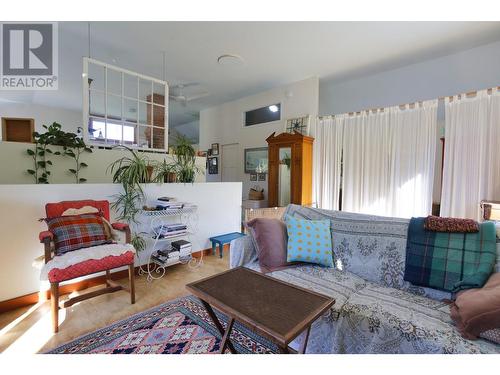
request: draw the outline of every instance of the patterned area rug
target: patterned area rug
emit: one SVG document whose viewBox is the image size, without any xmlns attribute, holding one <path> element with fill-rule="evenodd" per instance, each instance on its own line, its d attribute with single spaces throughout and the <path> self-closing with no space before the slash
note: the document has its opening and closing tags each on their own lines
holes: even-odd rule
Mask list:
<svg viewBox="0 0 500 375">
<path fill-rule="evenodd" d="M 218 331 L 199 300 L 194 295 L 171 301 L 141 313 L 135 315 L 94 332 L 81 337 L 47 352 L 51 354 L 85 354 L 89 353 L 110 354 L 200 354 L 217 353 L 220 348 L 221 337 Z M 279 352 L 277 346 L 267 339 L 256 334 L 235 321 L 231 335 L 231 340 L 238 353 L 250 354 L 257 353 L 274 353 Z M 227 316 L 215 310 L 218 317 L 225 328 L 227 322 Z"/>
</svg>

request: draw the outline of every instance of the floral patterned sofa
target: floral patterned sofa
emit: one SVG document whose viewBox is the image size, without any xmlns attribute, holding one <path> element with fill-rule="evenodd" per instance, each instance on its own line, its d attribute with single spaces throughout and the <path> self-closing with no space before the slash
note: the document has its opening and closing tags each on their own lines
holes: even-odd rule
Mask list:
<svg viewBox="0 0 500 375">
<path fill-rule="evenodd" d="M 465 340 L 455 329 L 449 315 L 449 305 L 442 299 L 451 299 L 450 293 L 415 286 L 403 280 L 407 231 L 409 220 L 349 213 L 289 205 L 284 214 L 307 219 L 330 219 L 336 267 L 329 268 L 313 265 L 298 266 L 274 272 L 270 276 L 334 297 L 336 302 L 331 310 L 313 324 L 307 352 L 312 353 L 500 353 L 500 346 L 485 340 Z M 247 236 L 233 241 L 231 245 L 230 267 L 244 266 L 260 271 L 253 244 Z M 292 346 L 299 346 L 300 336 Z"/>
</svg>

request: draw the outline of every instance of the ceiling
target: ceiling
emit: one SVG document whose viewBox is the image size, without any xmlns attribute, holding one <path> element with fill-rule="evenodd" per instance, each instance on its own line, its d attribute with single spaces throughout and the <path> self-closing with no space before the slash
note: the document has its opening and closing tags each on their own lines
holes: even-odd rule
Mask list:
<svg viewBox="0 0 500 375">
<path fill-rule="evenodd" d="M 189 82 L 199 82 L 201 87 L 186 88 L 186 94 L 209 90 L 209 96 L 191 102 L 184 106 L 171 102 L 169 116 L 172 127 L 197 120 L 199 110 L 312 76 L 317 76 L 321 79 L 344 80 L 416 63 L 495 41 L 500 40 L 500 22 L 92 22 L 90 29 L 90 54 L 93 58 L 147 75 L 163 79 L 163 52 L 166 52 L 166 78 L 170 85 Z M 0 92 L 0 99 L 21 101 L 80 110 L 82 101 L 81 83 L 82 57 L 89 54 L 88 24 L 84 22 L 60 22 L 59 27 L 59 91 L 11 92 Z M 219 65 L 216 58 L 225 53 L 239 54 L 245 61 L 240 65 Z"/>
</svg>

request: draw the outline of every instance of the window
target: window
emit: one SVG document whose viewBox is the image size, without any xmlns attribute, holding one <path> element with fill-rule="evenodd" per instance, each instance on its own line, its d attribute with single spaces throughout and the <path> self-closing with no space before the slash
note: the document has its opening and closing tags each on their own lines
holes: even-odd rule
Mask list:
<svg viewBox="0 0 500 375">
<path fill-rule="evenodd" d="M 245 112 L 245 119 L 244 126 L 250 126 L 270 122 L 275 121 L 279 121 L 281 118 L 281 104 L 277 103 L 278 104 L 274 104 L 256 109 Z"/>
<path fill-rule="evenodd" d="M 91 59 L 85 57 L 83 75 L 84 105 L 84 123 L 89 124 L 85 132 L 85 139 L 88 143 L 98 145 L 125 145 L 136 148 L 144 149 L 167 150 L 168 118 L 167 106 L 168 100 L 168 86 L 166 82 L 132 72 Z"/>
</svg>

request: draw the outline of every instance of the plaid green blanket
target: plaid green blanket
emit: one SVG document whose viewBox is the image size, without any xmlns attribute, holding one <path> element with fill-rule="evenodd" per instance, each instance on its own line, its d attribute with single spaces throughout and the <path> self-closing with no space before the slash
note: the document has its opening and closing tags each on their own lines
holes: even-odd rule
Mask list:
<svg viewBox="0 0 500 375">
<path fill-rule="evenodd" d="M 415 285 L 425 286 L 437 289 L 455 292 L 465 289 L 482 287 L 494 269 L 496 258 L 496 239 L 495 226 L 491 221 L 480 224 L 479 233 L 455 233 L 435 232 L 424 229 L 424 218 L 411 218 L 408 230 L 404 279 Z"/>
</svg>

